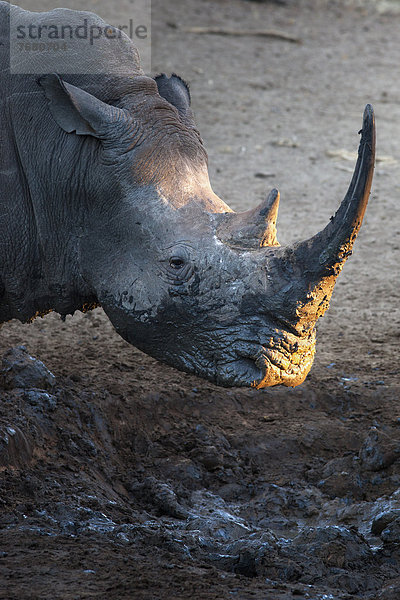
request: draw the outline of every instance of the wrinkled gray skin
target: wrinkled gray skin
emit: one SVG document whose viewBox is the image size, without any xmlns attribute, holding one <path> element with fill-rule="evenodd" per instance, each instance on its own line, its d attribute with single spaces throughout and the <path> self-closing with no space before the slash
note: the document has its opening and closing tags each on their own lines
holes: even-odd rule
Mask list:
<svg viewBox="0 0 400 600">
<path fill-rule="evenodd" d="M 330 224 L 313 238 L 287 247 L 278 247 L 275 225 L 279 196 L 275 189 L 259 207 L 238 215 L 213 193 L 208 179 L 207 157 L 193 119 L 187 87 L 177 76 L 146 78 L 140 69 L 134 47 L 128 40 L 125 55 L 117 62 L 129 70 L 129 77 L 115 66 L 115 76 L 47 75 L 8 75 L 7 4 L 0 2 L 1 141 L 0 146 L 0 323 L 15 317 L 23 322 L 53 309 L 63 315 L 100 303 L 123 338 L 157 359 L 225 386 L 297 385 L 305 379 L 314 358 L 316 321 L 327 309 L 333 286 L 359 230 L 369 194 L 374 162 L 374 128 L 372 108 L 365 109 L 358 163 L 347 196 Z M 98 65 L 111 63 L 112 47 L 98 44 Z M 80 15 L 63 9 L 56 16 L 69 22 Z M 85 12 L 89 22 L 100 18 Z M 33 13 L 32 20 L 45 17 Z"/>
</svg>

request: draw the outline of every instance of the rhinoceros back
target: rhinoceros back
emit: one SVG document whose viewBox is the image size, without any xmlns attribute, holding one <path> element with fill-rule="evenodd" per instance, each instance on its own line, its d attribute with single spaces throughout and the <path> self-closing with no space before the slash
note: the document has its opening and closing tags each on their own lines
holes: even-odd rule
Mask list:
<svg viewBox="0 0 400 600">
<path fill-rule="evenodd" d="M 51 72 L 77 74 L 105 74 L 119 76 L 125 76 L 140 72 L 138 51 L 129 37 L 123 32 L 107 23 L 93 13 L 60 8 L 40 13 L 27 11 L 12 5 L 3 9 L 10 12 L 10 64 L 12 73 L 30 73 L 37 74 Z"/>
</svg>

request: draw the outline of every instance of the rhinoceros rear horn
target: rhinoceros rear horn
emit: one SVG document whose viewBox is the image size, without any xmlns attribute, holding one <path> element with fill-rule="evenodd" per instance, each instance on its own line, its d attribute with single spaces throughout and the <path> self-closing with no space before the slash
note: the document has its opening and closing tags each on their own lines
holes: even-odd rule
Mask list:
<svg viewBox="0 0 400 600">
<path fill-rule="evenodd" d="M 49 102 L 49 108 L 54 119 L 63 130 L 68 133 L 75 132 L 79 135 L 88 135 L 102 139 L 109 137 L 110 127 L 120 121 L 126 119 L 126 115 L 123 110 L 103 102 L 89 93 L 64 81 L 56 74 L 48 74 L 38 78 L 38 83 L 44 90 L 46 97 Z"/>
<path fill-rule="evenodd" d="M 297 263 L 302 265 L 302 269 L 306 280 L 311 283 L 328 276 L 337 276 L 347 258 L 351 255 L 354 242 L 362 223 L 370 192 L 373 174 L 375 158 L 375 126 L 373 108 L 368 104 L 364 112 L 363 123 L 356 167 L 347 193 L 338 210 L 327 226 L 320 232 L 311 238 L 292 247 L 297 259 Z"/>
<path fill-rule="evenodd" d="M 240 213 L 226 213 L 218 229 L 218 237 L 224 242 L 230 245 L 245 248 L 259 248 L 265 246 L 279 246 L 276 236 L 276 223 L 280 196 L 278 190 L 273 189 L 268 195 L 256 208 Z"/>
</svg>

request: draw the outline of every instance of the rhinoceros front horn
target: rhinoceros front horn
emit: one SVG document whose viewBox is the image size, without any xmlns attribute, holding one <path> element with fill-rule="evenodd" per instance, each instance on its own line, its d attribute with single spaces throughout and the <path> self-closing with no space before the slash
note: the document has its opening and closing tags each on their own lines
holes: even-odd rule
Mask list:
<svg viewBox="0 0 400 600">
<path fill-rule="evenodd" d="M 259 204 L 256 208 L 240 213 L 224 213 L 222 221 L 217 232 L 219 238 L 224 242 L 232 246 L 236 246 L 240 248 L 259 248 L 265 246 L 279 246 L 276 236 L 276 224 L 279 202 L 279 192 L 274 188 L 268 195 L 266 199 Z"/>
<path fill-rule="evenodd" d="M 338 210 L 327 226 L 319 233 L 307 240 L 282 248 L 282 253 L 279 257 L 283 267 L 291 266 L 295 275 L 291 285 L 285 295 L 284 304 L 288 313 L 288 319 L 296 326 L 297 330 L 305 334 L 327 310 L 335 282 L 347 258 L 351 255 L 354 242 L 361 225 L 369 197 L 373 174 L 375 157 L 375 125 L 372 107 L 367 105 L 364 112 L 363 124 L 356 166 L 348 191 Z"/>
<path fill-rule="evenodd" d="M 373 110 L 371 106 L 367 105 L 364 112 L 363 123 L 356 167 L 347 193 L 338 210 L 327 226 L 320 232 L 308 240 L 295 244 L 292 248 L 296 257 L 296 263 L 303 265 L 303 273 L 306 279 L 310 284 L 323 278 L 332 276 L 336 277 L 340 272 L 346 259 L 350 256 L 354 242 L 362 223 L 370 192 L 373 174 L 375 158 L 375 126 Z"/>
</svg>

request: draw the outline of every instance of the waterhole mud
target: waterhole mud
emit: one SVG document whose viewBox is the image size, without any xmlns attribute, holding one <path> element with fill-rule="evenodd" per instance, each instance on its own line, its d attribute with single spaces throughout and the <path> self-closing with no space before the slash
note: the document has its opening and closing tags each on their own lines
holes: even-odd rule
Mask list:
<svg viewBox="0 0 400 600">
<path fill-rule="evenodd" d="M 399 16 L 332 3 L 290 2 L 286 4 L 189 0 L 175 3 L 153 2 L 153 72 L 176 71 L 191 83 L 195 113 L 208 150 L 214 189 L 236 209 L 245 210 L 257 204 L 268 186 L 281 188 L 281 244 L 311 235 L 334 211 L 355 165 L 349 152 L 356 146 L 360 112 L 368 101 L 375 107 L 378 133 L 378 164 L 368 212 L 353 255 L 340 278 L 330 310 L 320 326 L 316 362 L 306 382 L 296 389 L 224 390 L 166 367 L 138 352 L 118 338 L 100 309 L 62 320 L 51 314 L 27 326 L 11 322 L 1 328 L 0 505 L 0 599 L 136 598 L 257 599 L 393 599 L 400 596 L 400 531 L 399 278 L 398 172 L 400 128 L 400 79 L 395 76 L 400 59 Z M 301 40 L 301 45 L 274 39 L 184 33 L 183 29 L 195 26 L 280 30 Z M 95 1 L 84 5 L 110 20 L 110 9 Z M 37 2 L 37 10 L 50 9 L 50 2 Z"/>
</svg>

